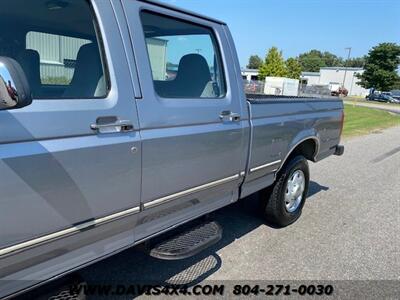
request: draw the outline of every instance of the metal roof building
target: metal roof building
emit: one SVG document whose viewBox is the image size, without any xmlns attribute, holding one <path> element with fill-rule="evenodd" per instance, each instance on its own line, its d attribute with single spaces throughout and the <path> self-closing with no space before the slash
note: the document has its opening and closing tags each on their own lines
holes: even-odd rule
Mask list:
<svg viewBox="0 0 400 300">
<path fill-rule="evenodd" d="M 366 89 L 365 89 L 358 84 L 359 79 L 355 76 L 358 74 L 362 74 L 365 70 L 362 68 L 340 67 L 324 67 L 320 69 L 320 72 L 303 72 L 301 76 L 301 80 L 309 85 L 330 85 L 334 84 L 339 85 L 343 85 L 349 92 L 349 96 L 365 96 L 370 92 Z"/>
</svg>

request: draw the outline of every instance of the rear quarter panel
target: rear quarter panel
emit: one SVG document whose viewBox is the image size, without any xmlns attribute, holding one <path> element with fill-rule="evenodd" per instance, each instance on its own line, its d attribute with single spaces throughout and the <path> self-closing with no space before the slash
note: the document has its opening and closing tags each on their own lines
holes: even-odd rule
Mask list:
<svg viewBox="0 0 400 300">
<path fill-rule="evenodd" d="M 305 124 L 306 128 L 313 128 L 320 143 L 319 150 L 315 158 L 315 162 L 321 160 L 334 153 L 333 147 L 337 146 L 340 142 L 341 126 L 343 110 L 344 108 L 342 100 L 338 99 L 339 100 L 309 102 L 309 105 L 313 110 L 308 119 L 305 120 Z"/>
<path fill-rule="evenodd" d="M 316 141 L 318 145 L 314 157 L 314 161 L 320 160 L 334 153 L 334 147 L 340 143 L 341 120 L 343 109 L 343 102 L 339 99 L 334 98 L 325 100 L 319 99 L 299 99 L 271 98 L 271 100 L 265 101 L 250 101 L 250 108 L 252 131 L 250 150 L 250 155 L 248 164 L 246 181 L 242 189 L 242 197 L 250 194 L 273 183 L 276 171 L 280 169 L 285 163 L 287 158 L 297 145 L 303 141 L 309 139 Z"/>
</svg>

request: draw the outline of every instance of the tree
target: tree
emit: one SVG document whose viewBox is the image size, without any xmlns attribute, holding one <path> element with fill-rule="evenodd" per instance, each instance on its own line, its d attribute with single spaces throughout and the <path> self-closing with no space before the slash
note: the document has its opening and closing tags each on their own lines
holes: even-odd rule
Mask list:
<svg viewBox="0 0 400 300">
<path fill-rule="evenodd" d="M 286 60 L 287 77 L 289 78 L 296 79 L 300 79 L 302 68 L 298 60 L 294 58 L 290 58 Z"/>
<path fill-rule="evenodd" d="M 263 62 L 262 58 L 257 55 L 251 55 L 249 59 L 249 65 L 248 63 L 247 68 L 252 69 L 258 69 L 262 66 Z"/>
<path fill-rule="evenodd" d="M 365 57 L 360 57 L 352 58 L 348 60 L 344 60 L 344 59 L 333 54 L 327 51 L 324 52 L 314 49 L 310 51 L 299 55 L 299 61 L 302 67 L 302 71 L 315 72 L 319 72 L 321 67 L 363 67 L 365 62 Z"/>
<path fill-rule="evenodd" d="M 326 64 L 322 57 L 323 56 L 321 52 L 317 50 L 314 49 L 306 53 L 300 54 L 299 57 L 299 61 L 303 71 L 314 72 L 319 72 L 321 67 L 325 67 L 327 65 Z"/>
<path fill-rule="evenodd" d="M 287 72 L 284 59 L 283 60 L 282 52 L 277 49 L 279 48 L 273 47 L 271 48 L 270 48 L 266 56 L 265 61 L 262 65 L 259 70 L 259 76 L 261 79 L 265 79 L 265 77 L 270 76 L 281 77 L 285 77 L 287 74 Z"/>
<path fill-rule="evenodd" d="M 371 49 L 365 59 L 364 73 L 357 76 L 360 80 L 359 84 L 363 87 L 368 89 L 370 88 L 374 88 L 381 91 L 385 91 L 389 90 L 398 83 L 400 79 L 397 70 L 400 64 L 400 46 L 394 43 L 382 43 Z"/>
<path fill-rule="evenodd" d="M 354 57 L 356 58 L 352 58 L 345 61 L 344 64 L 345 67 L 358 67 L 360 68 L 364 66 L 365 62 L 365 57 Z"/>
<path fill-rule="evenodd" d="M 302 71 L 315 72 L 319 72 L 321 67 L 339 67 L 344 66 L 343 59 L 327 51 L 323 52 L 318 50 L 314 49 L 313 50 L 299 55 L 299 61 L 302 67 Z"/>
<path fill-rule="evenodd" d="M 400 90 L 400 78 L 398 78 L 398 80 L 392 85 L 390 89 L 393 90 Z"/>
<path fill-rule="evenodd" d="M 326 51 L 322 54 L 322 58 L 327 68 L 328 67 L 339 67 L 344 65 L 343 60 L 342 58 L 335 55 L 327 51 Z"/>
</svg>

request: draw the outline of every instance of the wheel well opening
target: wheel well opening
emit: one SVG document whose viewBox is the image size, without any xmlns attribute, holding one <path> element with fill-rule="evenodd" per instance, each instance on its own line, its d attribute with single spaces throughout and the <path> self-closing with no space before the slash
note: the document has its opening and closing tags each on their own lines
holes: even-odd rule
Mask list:
<svg viewBox="0 0 400 300">
<path fill-rule="evenodd" d="M 287 159 L 285 163 L 289 161 L 293 158 L 299 155 L 300 155 L 304 156 L 307 160 L 314 161 L 315 156 L 317 151 L 317 144 L 315 140 L 313 139 L 309 139 L 304 141 L 298 145 L 296 147 L 291 153 Z"/>
</svg>

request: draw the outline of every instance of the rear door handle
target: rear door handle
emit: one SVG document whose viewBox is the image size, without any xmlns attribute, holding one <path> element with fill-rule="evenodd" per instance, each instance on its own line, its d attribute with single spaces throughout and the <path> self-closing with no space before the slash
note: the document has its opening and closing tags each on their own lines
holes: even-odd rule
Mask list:
<svg viewBox="0 0 400 300">
<path fill-rule="evenodd" d="M 222 111 L 220 115 L 220 120 L 223 122 L 238 122 L 242 119 L 241 118 L 240 114 L 231 112 L 232 111 Z"/>
<path fill-rule="evenodd" d="M 90 126 L 92 130 L 97 131 L 97 133 L 105 134 L 110 133 L 114 133 L 131 132 L 135 129 L 131 121 L 127 120 L 118 120 L 118 119 L 114 117 L 106 118 L 108 117 L 104 118 L 101 118 L 97 119 L 96 123 Z"/>
</svg>

